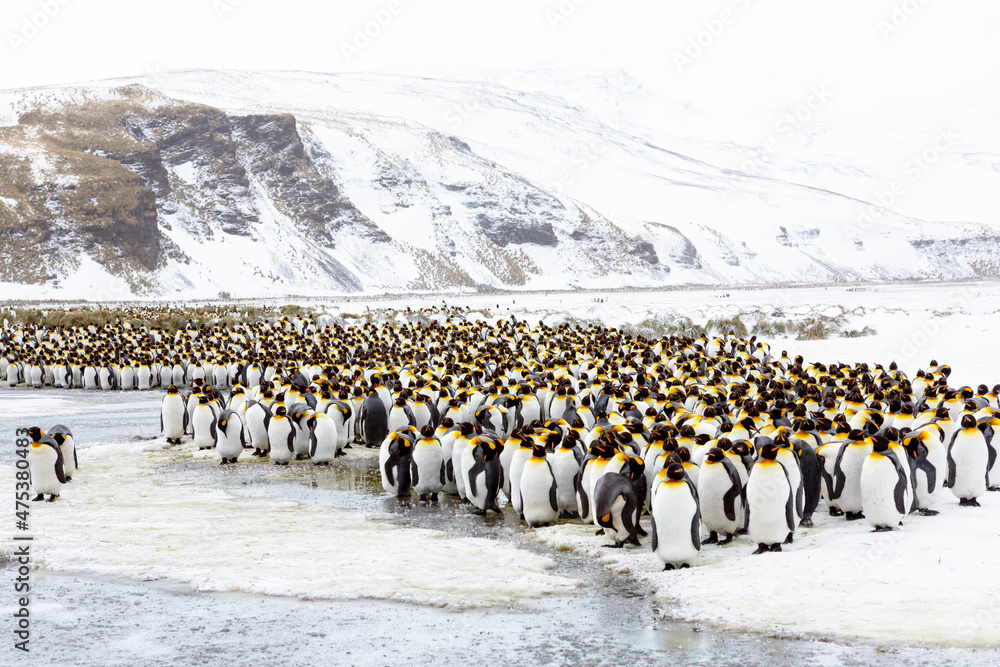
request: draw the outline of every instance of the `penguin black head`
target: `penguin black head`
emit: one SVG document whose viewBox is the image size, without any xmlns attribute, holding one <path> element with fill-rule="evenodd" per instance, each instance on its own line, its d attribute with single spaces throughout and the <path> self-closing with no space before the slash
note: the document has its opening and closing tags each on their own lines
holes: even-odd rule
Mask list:
<svg viewBox="0 0 1000 667">
<path fill-rule="evenodd" d="M 42 439 L 43 434 L 42 430 L 38 427 L 32 427 L 28 429 L 28 435 L 30 435 L 34 442 L 38 442 Z"/>
<path fill-rule="evenodd" d="M 877 435 L 872 437 L 873 443 L 873 451 L 877 453 L 884 453 L 890 449 L 891 444 L 889 439 L 879 435 Z"/>
<path fill-rule="evenodd" d="M 282 417 L 286 415 L 286 407 L 284 406 L 278 406 L 275 412 L 275 416 L 282 416 Z"/>
<path fill-rule="evenodd" d="M 967 414 L 962 417 L 961 424 L 963 429 L 973 428 L 977 428 L 977 423 L 976 419 L 974 415 Z"/>
<path fill-rule="evenodd" d="M 667 476 L 670 480 L 681 481 L 684 479 L 686 474 L 682 464 L 678 463 L 671 463 L 667 468 Z"/>
<path fill-rule="evenodd" d="M 709 451 L 706 457 L 706 460 L 713 463 L 717 463 L 722 461 L 725 457 L 724 451 L 719 447 L 712 447 Z"/>
<path fill-rule="evenodd" d="M 199 396 L 199 404 L 207 404 L 208 402 L 208 396 L 203 394 Z"/>
<path fill-rule="evenodd" d="M 772 443 L 767 443 L 761 450 L 760 455 L 762 459 L 770 460 L 772 461 L 776 460 L 780 447 Z"/>
<path fill-rule="evenodd" d="M 532 446 L 532 456 L 536 458 L 545 458 L 547 449 L 541 445 L 536 444 Z"/>
<path fill-rule="evenodd" d="M 178 388 L 174 385 L 170 385 L 167 389 L 167 393 L 170 394 L 177 394 L 178 392 Z"/>
</svg>

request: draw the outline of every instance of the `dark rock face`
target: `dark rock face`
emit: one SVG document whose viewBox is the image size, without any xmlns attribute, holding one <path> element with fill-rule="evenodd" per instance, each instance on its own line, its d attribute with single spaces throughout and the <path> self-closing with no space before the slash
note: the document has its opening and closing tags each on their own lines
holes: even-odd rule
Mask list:
<svg viewBox="0 0 1000 667">
<path fill-rule="evenodd" d="M 233 136 L 239 146 L 238 153 L 249 165 L 251 173 L 260 179 L 285 206 L 300 226 L 317 241 L 328 247 L 336 247 L 337 233 L 346 226 L 355 226 L 373 241 L 388 242 L 391 238 L 371 223 L 342 194 L 331 178 L 322 174 L 305 148 L 294 116 L 287 114 L 274 115 L 253 115 L 232 118 Z"/>
</svg>

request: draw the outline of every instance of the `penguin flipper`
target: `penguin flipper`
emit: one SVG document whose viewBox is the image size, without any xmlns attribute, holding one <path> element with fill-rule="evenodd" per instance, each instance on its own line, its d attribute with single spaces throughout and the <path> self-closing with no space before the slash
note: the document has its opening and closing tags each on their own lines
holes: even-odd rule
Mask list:
<svg viewBox="0 0 1000 667">
<path fill-rule="evenodd" d="M 656 524 L 655 516 L 651 516 L 651 549 L 654 553 L 658 547 L 658 534 Z"/>
<path fill-rule="evenodd" d="M 393 470 L 398 459 L 398 452 L 392 449 L 389 456 L 386 460 L 383 466 L 385 476 L 389 483 L 391 485 L 395 486 L 396 483 L 394 479 Z"/>
<path fill-rule="evenodd" d="M 410 461 L 411 477 L 411 485 L 416 486 L 419 482 L 419 474 L 418 467 L 415 461 L 411 457 Z"/>
<path fill-rule="evenodd" d="M 309 448 L 308 453 L 311 458 L 315 456 L 317 445 L 317 439 L 314 431 L 311 431 L 309 439 Z"/>
<path fill-rule="evenodd" d="M 54 448 L 57 454 L 57 459 L 55 465 L 55 470 L 58 481 L 64 485 L 66 482 L 64 471 L 64 458 L 60 447 L 53 441 L 46 443 Z"/>
<path fill-rule="evenodd" d="M 947 456 L 948 472 L 947 477 L 943 485 L 946 488 L 952 488 L 955 482 L 957 473 L 955 461 L 952 456 L 952 449 L 950 444 L 947 451 Z"/>
<path fill-rule="evenodd" d="M 74 443 L 73 451 L 74 465 L 74 470 L 76 470 L 79 468 L 78 463 L 77 450 L 76 452 L 75 441 Z"/>
<path fill-rule="evenodd" d="M 476 480 L 479 474 L 485 470 L 485 461 L 484 461 L 481 453 L 477 452 L 475 455 L 475 463 L 468 473 L 467 485 L 468 487 L 469 495 L 474 496 L 478 495 L 478 486 Z"/>
<path fill-rule="evenodd" d="M 691 525 L 691 536 L 692 544 L 698 552 L 701 550 L 701 526 L 700 509 L 696 506 Z"/>
<path fill-rule="evenodd" d="M 446 465 L 443 459 L 440 468 L 440 481 L 443 486 L 447 482 L 446 473 Z"/>
<path fill-rule="evenodd" d="M 549 490 L 549 500 L 552 510 L 558 512 L 557 487 L 554 475 Z M 522 506 L 523 508 L 523 501 Z"/>
</svg>

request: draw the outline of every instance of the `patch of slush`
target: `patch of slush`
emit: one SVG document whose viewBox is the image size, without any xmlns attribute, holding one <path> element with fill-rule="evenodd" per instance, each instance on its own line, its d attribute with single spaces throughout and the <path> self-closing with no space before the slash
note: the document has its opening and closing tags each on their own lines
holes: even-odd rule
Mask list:
<svg viewBox="0 0 1000 667">
<path fill-rule="evenodd" d="M 194 591 L 239 592 L 310 599 L 349 599 L 372 598 L 459 608 L 487 606 L 575 591 L 581 582 L 552 574 L 553 559 L 483 538 L 450 538 L 445 532 L 391 525 L 381 516 L 281 498 L 239 497 L 224 490 L 190 483 L 164 465 L 177 455 L 160 442 L 113 444 L 90 447 L 79 471 L 56 504 L 34 503 L 30 512 L 37 565 L 45 570 L 180 583 Z M 13 466 L 3 466 L 2 483 L 12 488 Z"/>
</svg>

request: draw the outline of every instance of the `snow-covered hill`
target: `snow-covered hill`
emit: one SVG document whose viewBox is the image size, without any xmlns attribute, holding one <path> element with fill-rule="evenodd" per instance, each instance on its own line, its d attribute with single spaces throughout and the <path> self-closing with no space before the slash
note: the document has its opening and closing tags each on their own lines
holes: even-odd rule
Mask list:
<svg viewBox="0 0 1000 667">
<path fill-rule="evenodd" d="M 497 288 L 526 289 L 997 277 L 1000 273 L 1000 217 L 987 185 L 1000 169 L 1000 155 L 943 125 L 936 135 L 815 119 L 775 130 L 784 147 L 776 152 L 766 136 L 758 147 L 747 141 L 738 111 L 705 124 L 694 105 L 653 93 L 623 72 L 551 73 L 487 82 L 364 74 L 257 73 L 199 70 L 66 87 L 0 92 L 0 284 L 6 298 L 213 297 L 224 291 L 235 296 Z M 938 219 L 914 217 L 914 201 L 946 179 L 983 185 L 980 206 L 966 192 L 933 200 Z M 915 169 L 906 156 L 936 150 L 926 169 Z M 895 179 L 902 185 L 891 203 L 884 195 Z"/>
</svg>

